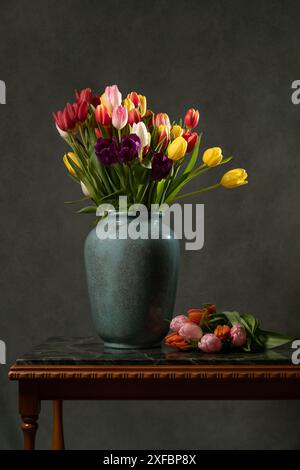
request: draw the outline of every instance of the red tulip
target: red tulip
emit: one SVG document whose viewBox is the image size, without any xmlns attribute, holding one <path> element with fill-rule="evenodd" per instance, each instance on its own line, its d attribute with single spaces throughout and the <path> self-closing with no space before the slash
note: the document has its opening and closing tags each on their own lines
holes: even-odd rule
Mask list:
<svg viewBox="0 0 300 470">
<path fill-rule="evenodd" d="M 166 149 L 168 145 L 170 138 L 170 133 L 169 126 L 165 126 L 161 125 L 160 124 L 159 129 L 158 144 L 161 144 L 160 152 L 164 152 Z"/>
<path fill-rule="evenodd" d="M 159 113 L 155 115 L 154 122 L 156 127 L 158 127 L 161 125 L 166 126 L 170 126 L 170 120 L 168 114 L 164 113 Z"/>
<path fill-rule="evenodd" d="M 77 118 L 79 122 L 83 122 L 86 120 L 88 113 L 88 105 L 86 101 L 82 101 L 78 106 L 77 114 Z"/>
<path fill-rule="evenodd" d="M 192 133 L 188 131 L 182 134 L 182 136 L 187 142 L 187 151 L 185 152 L 189 153 L 193 150 L 196 144 L 198 138 L 198 134 L 195 132 Z"/>
<path fill-rule="evenodd" d="M 140 104 L 140 99 L 137 93 L 138 92 L 132 92 L 128 94 L 127 98 L 129 98 L 131 100 L 135 107 L 139 106 Z"/>
<path fill-rule="evenodd" d="M 95 115 L 96 121 L 102 125 L 103 126 L 109 126 L 111 122 L 111 118 L 107 109 L 103 104 L 96 106 Z"/>
<path fill-rule="evenodd" d="M 59 111 L 56 113 L 52 113 L 55 121 L 57 125 L 60 129 L 64 131 L 71 130 L 75 127 L 77 120 L 77 104 L 76 106 L 72 105 L 68 102 L 66 106 L 63 110 L 64 111 Z"/>
<path fill-rule="evenodd" d="M 80 102 L 84 101 L 88 103 L 92 103 L 93 99 L 93 94 L 91 88 L 85 88 L 87 89 L 79 90 L 75 90 L 76 101 Z"/>
<path fill-rule="evenodd" d="M 102 137 L 103 137 L 99 128 L 95 128 L 95 134 L 97 138 L 98 139 Z"/>
<path fill-rule="evenodd" d="M 184 119 L 184 122 L 188 129 L 191 129 L 196 128 L 199 122 L 199 111 L 194 109 L 195 108 L 190 108 L 187 112 Z"/>
<path fill-rule="evenodd" d="M 141 115 L 137 108 L 133 108 L 135 109 L 130 110 L 128 114 L 128 122 L 131 126 L 135 123 L 137 123 L 141 121 Z"/>
</svg>

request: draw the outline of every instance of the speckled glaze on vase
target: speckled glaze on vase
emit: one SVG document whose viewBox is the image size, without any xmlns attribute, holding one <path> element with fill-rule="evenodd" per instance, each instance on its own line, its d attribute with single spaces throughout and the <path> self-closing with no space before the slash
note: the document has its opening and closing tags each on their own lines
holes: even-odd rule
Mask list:
<svg viewBox="0 0 300 470">
<path fill-rule="evenodd" d="M 140 228 L 149 234 L 148 239 L 122 239 L 118 238 L 120 231 L 129 225 L 136 217 L 123 213 L 112 213 L 99 224 L 106 223 L 107 233 L 107 239 L 99 239 L 95 228 L 88 235 L 85 244 L 85 260 L 87 279 L 92 315 L 97 332 L 107 347 L 116 348 L 146 348 L 158 346 L 169 330 L 169 321 L 172 319 L 176 292 L 180 257 L 178 240 L 174 238 L 174 232 L 169 228 L 169 234 L 165 232 L 165 226 L 162 214 L 154 214 L 150 217 L 143 218 Z M 111 228 L 108 219 L 115 216 L 117 224 L 117 231 Z M 150 237 L 155 231 L 159 234 L 158 240 Z"/>
</svg>

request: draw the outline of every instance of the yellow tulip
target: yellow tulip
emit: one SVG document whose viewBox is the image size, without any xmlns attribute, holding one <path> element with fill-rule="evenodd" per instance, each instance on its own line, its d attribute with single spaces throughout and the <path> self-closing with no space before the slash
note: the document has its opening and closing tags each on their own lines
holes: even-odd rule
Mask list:
<svg viewBox="0 0 300 470">
<path fill-rule="evenodd" d="M 171 135 L 173 139 L 174 137 L 174 139 L 178 137 L 182 136 L 183 132 L 183 129 L 178 125 L 174 125 L 171 130 Z"/>
<path fill-rule="evenodd" d="M 234 188 L 249 183 L 246 180 L 248 176 L 246 170 L 239 168 L 237 169 L 233 169 L 225 173 L 222 178 L 220 183 L 223 187 L 228 188 Z"/>
<path fill-rule="evenodd" d="M 76 177 L 76 174 L 73 168 L 70 164 L 67 157 L 69 157 L 79 168 L 80 166 L 77 157 L 74 152 L 70 152 L 66 154 L 65 154 L 63 158 L 63 161 L 70 174 L 75 177 Z"/>
<path fill-rule="evenodd" d="M 140 95 L 138 95 L 140 102 L 140 111 L 142 118 L 145 114 L 147 109 L 147 101 L 146 96 Z"/>
<path fill-rule="evenodd" d="M 167 153 L 168 157 L 172 160 L 179 160 L 184 157 L 185 154 L 187 149 L 187 143 L 185 139 L 183 137 L 179 136 L 169 144 L 167 151 Z"/>
<path fill-rule="evenodd" d="M 205 164 L 209 167 L 211 167 L 216 166 L 220 164 L 223 158 L 222 152 L 221 148 L 217 147 L 213 147 L 206 150 L 203 155 L 202 159 Z"/>
<path fill-rule="evenodd" d="M 126 107 L 128 112 L 131 111 L 135 107 L 133 103 L 130 99 L 131 98 L 125 98 L 123 102 L 123 106 L 125 106 Z"/>
</svg>

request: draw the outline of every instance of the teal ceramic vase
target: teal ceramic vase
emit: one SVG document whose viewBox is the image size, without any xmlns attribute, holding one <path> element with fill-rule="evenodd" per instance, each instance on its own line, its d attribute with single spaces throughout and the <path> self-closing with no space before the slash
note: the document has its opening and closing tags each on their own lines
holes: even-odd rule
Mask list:
<svg viewBox="0 0 300 470">
<path fill-rule="evenodd" d="M 89 295 L 93 320 L 98 334 L 104 342 L 106 347 L 125 349 L 148 348 L 158 346 L 169 330 L 169 323 L 173 315 L 179 267 L 179 242 L 174 236 L 174 232 L 164 224 L 163 214 L 153 214 L 143 218 L 140 224 L 141 232 L 148 234 L 148 239 L 124 237 L 124 233 L 128 233 L 130 224 L 137 218 L 126 213 L 112 213 L 104 219 L 88 235 L 85 244 L 85 262 Z M 100 224 L 106 224 L 106 239 L 99 239 L 99 228 L 105 230 Z M 113 216 L 117 224 L 108 223 Z"/>
</svg>

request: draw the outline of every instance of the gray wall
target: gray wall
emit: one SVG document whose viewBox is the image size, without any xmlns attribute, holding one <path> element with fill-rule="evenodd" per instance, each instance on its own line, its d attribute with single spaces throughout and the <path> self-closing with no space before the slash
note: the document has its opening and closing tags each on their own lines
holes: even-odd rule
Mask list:
<svg viewBox="0 0 300 470">
<path fill-rule="evenodd" d="M 153 109 L 169 112 L 172 117 L 182 117 L 187 107 L 196 106 L 201 110 L 201 126 L 205 134 L 203 146 L 221 145 L 225 154 L 233 154 L 236 158 L 232 166 L 245 167 L 249 173 L 249 186 L 232 191 L 220 190 L 194 200 L 205 203 L 206 243 L 201 252 L 183 252 L 176 311 L 181 314 L 189 307 L 211 300 L 221 307 L 252 313 L 260 317 L 265 327 L 300 335 L 299 314 L 300 225 L 299 214 L 300 139 L 299 134 L 300 108 L 291 104 L 291 81 L 300 78 L 300 3 L 295 1 L 180 1 L 105 1 L 87 0 L 1 1 L 0 56 L 0 78 L 7 84 L 7 104 L 0 106 L 0 138 L 1 290 L 0 337 L 7 342 L 8 366 L 20 354 L 50 335 L 92 335 L 94 331 L 89 312 L 82 255 L 83 241 L 89 229 L 89 217 L 74 214 L 74 209 L 62 201 L 78 197 L 78 189 L 66 175 L 61 159 L 66 147 L 56 133 L 50 114 L 72 98 L 72 89 L 91 86 L 100 91 L 107 84 L 118 83 L 123 92 L 138 90 L 146 94 Z M 300 404 L 293 402 L 153 402 L 106 402 L 88 403 L 67 403 L 65 410 L 66 443 L 69 448 L 290 448 L 300 448 Z M 0 366 L 0 448 L 21 448 L 21 435 L 18 427 L 17 386 L 6 379 L 8 367 Z M 37 443 L 39 448 L 48 448 L 50 439 L 50 410 L 47 404 L 40 415 L 40 426 Z M 210 182 L 224 171 L 219 169 L 204 180 Z"/>
</svg>

